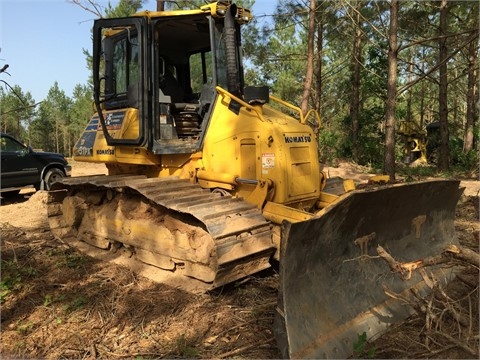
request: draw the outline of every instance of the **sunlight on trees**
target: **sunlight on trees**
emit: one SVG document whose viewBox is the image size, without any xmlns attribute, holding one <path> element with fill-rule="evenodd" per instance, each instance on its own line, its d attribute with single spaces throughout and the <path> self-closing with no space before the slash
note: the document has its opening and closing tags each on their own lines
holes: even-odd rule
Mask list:
<svg viewBox="0 0 480 360">
<path fill-rule="evenodd" d="M 457 165 L 472 170 L 478 162 L 479 118 L 478 59 L 479 49 L 478 2 L 435 2 L 401 1 L 398 11 L 397 49 L 390 54 L 397 61 L 396 80 L 389 93 L 388 55 L 391 7 L 392 1 L 314 1 L 278 0 L 273 14 L 261 15 L 243 29 L 243 39 L 246 81 L 248 85 L 269 85 L 272 94 L 298 106 L 303 103 L 320 112 L 322 121 L 319 138 L 323 161 L 332 161 L 338 157 L 352 158 L 358 163 L 385 169 L 385 142 L 388 116 L 391 124 L 397 124 L 391 155 L 398 165 L 412 155 L 405 149 L 405 139 L 398 134 L 398 122 L 405 121 L 420 132 L 441 122 L 440 143 L 430 142 L 428 160 L 442 169 Z M 28 90 L 4 82 L 9 79 L 0 74 L 0 97 L 1 131 L 7 132 L 38 148 L 70 154 L 72 146 L 93 113 L 91 104 L 92 94 L 88 78 L 83 85 L 78 83 L 70 99 L 54 82 L 46 99 L 33 99 Z M 140 9 L 145 1 L 120 0 L 116 6 L 101 7 L 97 2 L 89 0 L 71 0 L 72 6 L 79 6 L 99 17 L 126 16 Z M 196 8 L 205 3 L 200 1 L 165 2 L 165 9 Z M 387 116 L 387 94 L 396 101 L 392 114 Z M 236 1 L 250 8 L 254 0 Z M 85 50 L 86 63 L 90 63 L 90 54 Z M 307 65 L 313 62 L 313 71 L 307 71 Z"/>
<path fill-rule="evenodd" d="M 312 83 L 309 105 L 320 112 L 324 126 L 320 131 L 320 145 L 325 162 L 340 157 L 353 158 L 361 164 L 368 164 L 383 169 L 384 156 L 388 66 L 387 62 L 390 1 L 324 1 L 316 0 L 316 21 L 321 30 L 321 47 L 318 43 L 319 32 L 317 27 L 314 78 L 321 78 L 321 83 Z M 442 36 L 440 29 L 440 3 L 406 1 L 401 3 L 398 15 L 398 48 L 395 53 L 397 62 L 394 121 L 398 124 L 400 120 L 408 121 L 421 131 L 426 131 L 427 125 L 436 123 L 445 115 L 448 123 L 450 155 L 448 163 L 472 168 L 478 158 L 478 107 L 473 105 L 478 97 L 478 71 L 473 71 L 472 64 L 478 69 L 478 2 L 450 2 L 446 16 L 446 32 Z M 273 17 L 256 19 L 248 28 L 244 40 L 247 63 L 247 81 L 269 85 L 273 94 L 296 104 L 300 103 L 308 55 L 307 47 L 308 1 L 279 0 Z M 448 56 L 442 62 L 448 65 L 446 76 L 448 85 L 443 111 L 439 108 L 440 61 L 439 39 L 444 39 Z M 406 159 L 403 139 L 397 134 L 394 155 L 397 164 Z M 429 153 L 431 164 L 438 164 L 438 150 Z"/>
</svg>

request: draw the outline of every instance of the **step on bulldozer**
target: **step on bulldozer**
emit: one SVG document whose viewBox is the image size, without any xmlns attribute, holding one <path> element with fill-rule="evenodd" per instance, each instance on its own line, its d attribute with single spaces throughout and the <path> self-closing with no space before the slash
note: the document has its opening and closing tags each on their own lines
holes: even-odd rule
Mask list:
<svg viewBox="0 0 480 360">
<path fill-rule="evenodd" d="M 363 331 L 370 337 L 410 314 L 408 308 L 386 295 L 385 289 L 400 294 L 413 288 L 424 292 L 423 279 L 415 273 L 405 280 L 392 272 L 386 262 L 376 256 L 375 249 L 379 244 L 400 261 L 410 261 L 429 255 L 455 241 L 453 222 L 455 207 L 462 190 L 457 181 L 433 181 L 355 189 L 345 180 L 346 191 L 340 194 L 329 192 L 329 180 L 320 167 L 317 135 L 318 115 L 304 116 L 299 108 L 270 94 L 268 87 L 244 86 L 240 27 L 252 19 L 251 11 L 227 1 L 218 1 L 193 10 L 143 11 L 129 17 L 95 20 L 93 28 L 93 78 L 95 111 L 74 148 L 74 161 L 105 163 L 109 174 L 66 178 L 54 184 L 49 194 L 48 211 L 50 227 L 57 238 L 97 258 L 121 264 L 157 281 L 191 291 L 208 291 L 264 270 L 279 260 L 280 284 L 278 305 L 274 328 L 278 345 L 284 357 L 303 358 L 346 358 L 353 350 L 353 343 Z M 447 279 L 450 273 L 438 268 L 439 277 Z"/>
</svg>

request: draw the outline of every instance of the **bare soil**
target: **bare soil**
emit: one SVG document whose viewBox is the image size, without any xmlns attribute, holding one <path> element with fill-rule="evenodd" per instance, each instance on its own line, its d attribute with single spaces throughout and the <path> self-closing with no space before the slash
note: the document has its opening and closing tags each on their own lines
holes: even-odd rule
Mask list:
<svg viewBox="0 0 480 360">
<path fill-rule="evenodd" d="M 89 359 L 133 358 L 280 358 L 272 331 L 272 324 L 277 300 L 278 276 L 275 270 L 270 270 L 210 293 L 199 295 L 186 292 L 153 282 L 117 265 L 102 263 L 78 252 L 53 238 L 47 224 L 45 192 L 22 191 L 21 195 L 12 201 L 2 200 L 0 210 L 1 260 L 1 325 L 0 354 L 2 358 Z M 461 275 L 445 291 L 446 297 L 437 294 L 419 307 L 419 314 L 396 326 L 374 342 L 366 343 L 360 339 L 356 357 L 387 358 L 478 358 L 479 329 L 478 320 L 478 267 L 466 264 Z M 479 231 L 478 210 L 480 182 L 474 179 L 467 179 L 461 183 L 467 188 L 457 208 L 456 227 L 461 245 L 478 252 Z M 344 176 L 362 182 L 368 179 L 368 169 L 343 161 L 338 167 L 329 169 L 330 176 Z M 73 162 L 73 176 L 106 173 L 106 166 Z"/>
</svg>

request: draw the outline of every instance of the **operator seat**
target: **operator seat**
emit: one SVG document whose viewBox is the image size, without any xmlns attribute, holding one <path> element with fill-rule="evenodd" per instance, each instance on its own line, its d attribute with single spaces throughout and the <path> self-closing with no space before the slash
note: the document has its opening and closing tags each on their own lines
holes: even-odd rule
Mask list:
<svg viewBox="0 0 480 360">
<path fill-rule="evenodd" d="M 170 96 L 172 103 L 180 103 L 184 102 L 184 92 L 182 88 L 173 74 L 170 68 L 166 66 L 165 72 L 160 81 L 160 87 L 165 96 Z"/>
</svg>

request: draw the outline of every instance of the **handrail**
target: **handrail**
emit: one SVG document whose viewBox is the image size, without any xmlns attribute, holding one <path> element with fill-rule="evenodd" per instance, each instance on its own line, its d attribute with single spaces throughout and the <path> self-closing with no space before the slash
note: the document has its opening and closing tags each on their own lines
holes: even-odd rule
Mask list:
<svg viewBox="0 0 480 360">
<path fill-rule="evenodd" d="M 300 119 L 300 123 L 304 124 L 304 117 L 302 112 L 300 108 L 291 104 L 272 95 L 268 96 L 273 100 L 293 110 L 298 112 L 299 114 Z"/>
<path fill-rule="evenodd" d="M 308 118 L 312 112 L 313 112 L 318 122 L 318 128 L 322 127 L 321 126 L 321 119 L 319 114 L 317 110 L 315 109 L 310 109 L 305 116 L 305 119 L 309 119 Z"/>
<path fill-rule="evenodd" d="M 261 121 L 266 121 L 262 114 L 253 106 L 245 102 L 245 101 L 230 93 L 224 89 L 218 86 L 216 86 L 216 91 L 225 97 L 229 97 L 237 102 L 241 105 L 245 107 L 249 110 L 255 112 Z"/>
<path fill-rule="evenodd" d="M 321 119 L 318 111 L 314 109 L 310 109 L 304 117 L 300 108 L 270 94 L 270 99 L 283 105 L 293 110 L 298 112 L 300 119 L 300 123 L 305 124 L 307 119 L 310 115 L 313 112 L 318 122 L 318 129 L 321 125 Z M 259 112 L 257 108 L 253 106 L 222 88 L 216 85 L 216 91 L 220 94 L 224 96 L 234 100 L 251 111 L 255 112 L 258 117 L 261 121 L 266 121 L 261 112 Z"/>
<path fill-rule="evenodd" d="M 300 121 L 300 123 L 305 124 L 307 120 L 311 113 L 314 113 L 316 120 L 317 118 L 318 124 L 318 130 L 321 126 L 321 119 L 319 114 L 317 110 L 313 109 L 310 109 L 304 117 L 303 114 L 302 110 L 298 107 L 278 98 L 272 95 L 270 95 L 270 99 L 271 99 L 299 113 Z"/>
</svg>

